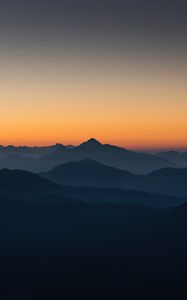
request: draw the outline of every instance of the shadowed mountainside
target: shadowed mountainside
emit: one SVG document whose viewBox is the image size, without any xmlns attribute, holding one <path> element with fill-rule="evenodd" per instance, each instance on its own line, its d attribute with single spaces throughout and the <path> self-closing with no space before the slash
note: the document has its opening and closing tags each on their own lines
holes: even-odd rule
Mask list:
<svg viewBox="0 0 187 300">
<path fill-rule="evenodd" d="M 10 200 L 0 197 L 0 223 L 1 243 L 0 256 L 1 298 L 5 300 L 57 299 L 74 300 L 99 299 L 140 299 L 140 297 L 146 297 L 154 299 L 182 299 L 187 292 L 186 283 L 186 272 L 187 264 L 186 260 L 187 242 L 186 236 L 187 224 L 187 213 L 186 204 L 176 208 L 152 208 L 135 204 L 90 204 L 79 201 L 71 202 L 67 197 L 48 196 L 43 202 L 31 202 L 14 199 Z"/>
<path fill-rule="evenodd" d="M 87 159 L 80 161 L 76 162 L 72 162 L 60 165 L 56 167 L 52 170 L 48 172 L 39 174 L 43 177 L 53 181 L 54 182 L 65 185 L 82 186 L 109 187 L 126 189 L 127 190 L 138 190 L 146 192 L 153 193 L 176 196 L 177 197 L 187 197 L 187 189 L 186 185 L 187 179 L 187 169 L 183 169 L 167 168 L 155 171 L 147 175 L 135 175 L 127 171 L 122 170 L 104 165 L 92 160 Z"/>
<path fill-rule="evenodd" d="M 187 293 L 186 282 L 186 275 L 187 263 L 186 259 L 187 243 L 186 233 L 187 227 L 187 207 L 185 199 L 151 194 L 137 191 L 127 191 L 120 189 L 88 187 L 62 186 L 27 171 L 5 169 L 0 171 L 0 234 L 1 238 L 0 259 L 0 274 L 1 284 L 0 295 L 3 300 L 26 300 L 37 299 L 56 300 L 61 299 L 68 300 L 107 299 L 112 300 L 149 298 L 154 299 L 181 299 Z M 100 163 L 91 162 L 95 165 L 100 169 Z M 106 166 L 101 166 L 105 170 Z"/>
<path fill-rule="evenodd" d="M 39 176 L 26 171 L 17 170 L 13 171 L 4 169 L 0 171 L 0 196 L 4 197 L 11 200 L 16 199 L 30 201 L 44 201 L 46 196 L 57 196 L 60 201 L 60 196 L 64 196 L 70 198 L 81 200 L 90 203 L 129 203 L 144 204 L 157 207 L 176 206 L 180 204 L 185 202 L 185 198 L 178 198 L 170 196 L 165 196 L 157 194 L 151 194 L 139 191 L 127 191 L 122 189 L 108 188 L 86 187 L 61 186 Z"/>
</svg>

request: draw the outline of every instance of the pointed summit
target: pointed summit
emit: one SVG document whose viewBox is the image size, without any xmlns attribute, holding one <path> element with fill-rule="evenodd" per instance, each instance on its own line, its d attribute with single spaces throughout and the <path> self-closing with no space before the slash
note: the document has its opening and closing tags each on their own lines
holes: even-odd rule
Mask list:
<svg viewBox="0 0 187 300">
<path fill-rule="evenodd" d="M 102 145 L 99 141 L 93 138 L 89 138 L 91 139 L 88 139 L 86 143 L 88 144 L 97 145 Z"/>
<path fill-rule="evenodd" d="M 99 147 L 103 146 L 100 142 L 93 138 L 91 138 L 85 142 L 82 143 L 79 147 L 86 149 L 95 149 Z"/>
</svg>

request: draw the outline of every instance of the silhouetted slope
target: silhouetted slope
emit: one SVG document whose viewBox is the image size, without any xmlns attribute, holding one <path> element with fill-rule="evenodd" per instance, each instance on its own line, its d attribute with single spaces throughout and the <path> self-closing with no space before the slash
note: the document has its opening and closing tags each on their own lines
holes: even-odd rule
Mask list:
<svg viewBox="0 0 187 300">
<path fill-rule="evenodd" d="M 155 154 L 160 157 L 168 160 L 182 168 L 187 167 L 187 152 L 170 151 L 166 151 L 168 152 L 162 152 Z"/>
<path fill-rule="evenodd" d="M 50 194 L 58 194 L 58 193 L 60 189 L 56 184 L 44 179 L 39 176 L 29 172 L 20 170 L 14 170 L 2 169 L 4 170 L 0 170 L 0 193 L 1 197 L 3 195 L 7 197 L 18 198 L 16 197 L 27 199 L 33 196 L 38 196 Z"/>
<path fill-rule="evenodd" d="M 155 195 L 137 191 L 127 191 L 120 189 L 88 187 L 61 186 L 54 183 L 37 175 L 24 171 L 17 170 L 13 171 L 9 170 L 0 170 L 0 196 L 12 199 L 28 200 L 33 201 L 38 201 L 47 196 L 63 196 L 88 202 L 93 203 L 132 203 L 143 204 L 161 207 L 168 206 L 175 206 L 182 203 L 186 200 L 182 198 L 169 197 L 160 195 Z"/>
<path fill-rule="evenodd" d="M 157 207 L 168 207 L 177 206 L 185 202 L 187 198 L 180 198 L 169 196 L 165 196 L 158 194 L 151 194 L 139 191 L 131 190 L 133 191 L 127 191 L 122 189 L 108 188 L 84 187 L 77 187 L 63 186 L 63 190 L 62 192 L 64 196 L 80 199 L 90 203 L 114 203 L 128 204 L 130 203 L 139 204 Z"/>
<path fill-rule="evenodd" d="M 186 205 L 173 209 L 154 209 L 139 205 L 105 204 L 92 205 L 85 203 L 67 205 L 68 202 L 59 201 L 54 196 L 39 204 L 15 200 L 13 210 L 10 204 L 4 209 L 0 198 L 0 231 L 1 237 L 0 260 L 1 289 L 0 293 L 3 300 L 48 299 L 71 299 L 76 300 L 99 299 L 103 300 L 139 299 L 157 299 L 183 299 L 187 292 L 186 281 L 187 262 L 186 258 L 187 244 L 186 234 L 187 226 L 187 217 Z"/>
<path fill-rule="evenodd" d="M 146 178 L 141 181 L 144 181 L 142 189 L 148 192 L 152 192 L 154 193 L 159 191 L 161 194 L 177 196 L 183 197 L 187 197 L 187 168 L 183 169 L 182 169 L 165 168 L 157 171 L 155 171 L 144 177 Z"/>
<path fill-rule="evenodd" d="M 155 171 L 147 175 L 135 175 L 129 172 L 112 167 L 110 167 L 88 159 L 80 161 L 67 163 L 68 164 L 63 164 L 56 167 L 50 171 L 45 173 L 41 173 L 41 176 L 48 179 L 60 184 L 64 184 L 76 186 L 90 186 L 105 187 L 122 188 L 126 190 L 133 190 L 133 189 L 151 193 L 170 195 L 178 197 L 187 197 L 187 188 L 186 184 L 187 180 L 187 169 L 181 169 L 167 168 Z"/>
<path fill-rule="evenodd" d="M 57 166 L 52 170 L 46 173 L 41 173 L 40 175 L 45 178 L 49 179 L 57 183 L 65 185 L 65 184 L 77 186 L 91 186 L 112 187 L 116 187 L 120 188 L 124 187 L 125 181 L 131 182 L 135 181 L 136 177 L 132 173 L 126 171 L 120 170 L 116 168 L 104 165 L 95 161 L 88 159 L 83 159 L 85 160 L 71 162 Z"/>
<path fill-rule="evenodd" d="M 128 191 L 117 189 L 86 187 L 61 186 L 28 172 L 17 170 L 0 170 L 0 233 L 1 239 L 0 256 L 1 300 L 62 299 L 66 300 L 109 299 L 113 300 L 146 298 L 150 299 L 181 299 L 187 292 L 186 281 L 187 259 L 186 261 L 187 243 L 186 233 L 187 229 L 187 206 L 184 202 L 181 206 L 171 208 L 185 200 L 170 197 L 155 195 L 134 191 Z M 167 169 L 155 172 L 149 176 L 158 176 L 160 172 L 167 176 L 171 171 Z M 91 162 L 95 167 L 100 169 L 99 163 Z M 168 205 L 170 207 L 160 208 Z"/>
</svg>

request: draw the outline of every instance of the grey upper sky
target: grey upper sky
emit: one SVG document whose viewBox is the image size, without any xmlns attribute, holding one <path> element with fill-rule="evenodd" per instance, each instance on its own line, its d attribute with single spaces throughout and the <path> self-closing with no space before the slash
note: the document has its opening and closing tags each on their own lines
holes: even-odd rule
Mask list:
<svg viewBox="0 0 187 300">
<path fill-rule="evenodd" d="M 48 45 L 55 48 L 68 43 L 81 47 L 108 47 L 108 45 L 118 48 L 123 47 L 128 43 L 130 48 L 140 47 L 141 48 L 146 46 L 166 49 L 170 48 L 186 50 L 187 37 L 186 36 L 187 20 L 186 16 L 187 8 L 187 1 L 181 0 L 96 0 L 36 0 L 32 1 L 24 0 L 0 0 L 0 39 L 1 47 L 8 47 L 11 43 L 13 47 L 30 46 L 34 47 L 39 44 Z"/>
</svg>

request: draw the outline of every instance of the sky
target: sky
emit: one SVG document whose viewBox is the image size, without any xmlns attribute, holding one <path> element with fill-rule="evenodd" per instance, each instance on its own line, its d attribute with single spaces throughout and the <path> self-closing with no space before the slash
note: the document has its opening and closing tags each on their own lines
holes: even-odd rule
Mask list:
<svg viewBox="0 0 187 300">
<path fill-rule="evenodd" d="M 0 0 L 0 144 L 29 145 L 44 145 L 56 143 L 77 144 L 91 137 L 98 139 L 102 142 L 115 144 L 134 149 L 153 149 L 172 148 L 187 149 L 187 20 L 186 16 L 187 2 L 180 0 L 70 0 L 39 0 L 35 1 L 19 0 Z"/>
</svg>

